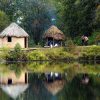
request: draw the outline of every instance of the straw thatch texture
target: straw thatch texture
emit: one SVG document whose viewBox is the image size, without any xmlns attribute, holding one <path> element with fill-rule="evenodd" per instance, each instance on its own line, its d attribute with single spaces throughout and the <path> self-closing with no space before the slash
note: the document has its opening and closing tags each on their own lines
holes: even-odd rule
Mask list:
<svg viewBox="0 0 100 100">
<path fill-rule="evenodd" d="M 45 86 L 49 92 L 53 95 L 55 95 L 63 89 L 65 82 L 64 80 L 57 80 L 59 81 L 55 81 L 52 83 L 45 83 Z"/>
<path fill-rule="evenodd" d="M 52 38 L 56 40 L 64 40 L 65 37 L 62 31 L 60 31 L 56 26 L 52 26 L 46 31 L 45 32 L 43 37 L 46 38 Z"/>
<path fill-rule="evenodd" d="M 0 33 L 0 37 L 4 37 L 8 36 L 13 37 L 11 36 L 16 37 L 28 37 L 29 35 L 19 26 L 15 23 L 11 23 L 9 26 Z"/>
<path fill-rule="evenodd" d="M 15 99 L 28 88 L 28 84 L 22 85 L 18 85 L 20 84 L 16 85 L 3 85 L 1 86 L 2 90 L 12 98 Z"/>
</svg>

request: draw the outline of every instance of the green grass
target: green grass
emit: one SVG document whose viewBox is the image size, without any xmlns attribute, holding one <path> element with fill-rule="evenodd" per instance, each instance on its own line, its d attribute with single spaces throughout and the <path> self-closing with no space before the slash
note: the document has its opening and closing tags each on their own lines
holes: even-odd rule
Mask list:
<svg viewBox="0 0 100 100">
<path fill-rule="evenodd" d="M 63 49 L 65 48 L 41 48 L 36 50 L 35 50 L 28 53 L 28 59 L 31 60 L 63 60 L 74 59 L 74 58 L 73 54 L 69 53 L 68 52 Z"/>
<path fill-rule="evenodd" d="M 31 51 L 29 47 L 29 50 L 27 53 L 25 50 L 28 50 L 28 49 L 24 49 L 24 51 L 23 53 L 22 51 L 19 53 L 15 53 L 18 51 L 14 52 L 15 50 L 12 52 L 8 52 L 11 50 L 4 48 L 3 47 L 2 51 L 0 51 L 0 59 L 5 60 L 13 59 L 13 61 L 16 60 L 65 60 L 72 61 L 77 59 L 81 57 L 85 58 L 84 57 L 84 56 L 87 57 L 92 57 L 90 56 L 94 57 L 96 56 L 100 57 L 100 46 L 93 45 L 89 46 L 83 46 L 67 47 L 51 48 L 34 48 L 36 49 L 32 48 Z"/>
</svg>

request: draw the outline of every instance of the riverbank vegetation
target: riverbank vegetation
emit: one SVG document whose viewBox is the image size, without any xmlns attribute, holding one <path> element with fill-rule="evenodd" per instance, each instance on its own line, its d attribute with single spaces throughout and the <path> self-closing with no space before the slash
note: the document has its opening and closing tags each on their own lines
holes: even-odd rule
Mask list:
<svg viewBox="0 0 100 100">
<path fill-rule="evenodd" d="M 42 60 L 54 60 L 52 61 L 59 60 L 64 60 L 68 61 L 81 60 L 79 59 L 84 60 L 99 60 L 100 58 L 100 46 L 74 46 L 63 47 L 55 48 L 38 48 L 34 50 L 30 51 L 26 50 L 27 49 L 22 49 L 19 44 L 16 44 L 15 48 L 13 49 L 6 48 L 2 48 L 0 52 L 0 58 L 1 60 L 12 61 L 27 61 Z"/>
<path fill-rule="evenodd" d="M 87 47 L 87 49 L 84 49 L 82 53 L 81 54 L 80 59 L 91 60 L 100 60 L 100 46 L 95 46 L 91 47 Z"/>
<path fill-rule="evenodd" d="M 23 71 L 26 71 L 38 73 L 52 72 L 67 73 L 69 78 L 66 79 L 71 80 L 73 77 L 74 76 L 78 74 L 79 73 L 85 73 L 97 75 L 99 76 L 100 75 L 99 71 L 100 73 L 100 69 L 99 64 L 94 64 L 96 65 L 90 64 L 88 64 L 84 62 L 84 63 L 73 62 L 69 63 L 63 62 L 53 61 L 55 62 L 49 61 L 37 61 L 33 62 L 17 62 L 11 63 L 13 62 L 5 63 L 0 63 L 0 72 L 1 72 L 5 73 L 3 74 L 10 73 L 10 71 L 17 73 L 15 74 L 19 74 Z"/>
</svg>

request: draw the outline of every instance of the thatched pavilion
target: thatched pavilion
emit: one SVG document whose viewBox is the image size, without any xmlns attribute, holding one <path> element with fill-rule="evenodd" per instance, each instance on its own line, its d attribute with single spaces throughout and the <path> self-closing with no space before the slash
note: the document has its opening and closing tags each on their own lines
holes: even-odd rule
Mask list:
<svg viewBox="0 0 100 100">
<path fill-rule="evenodd" d="M 53 25 L 54 26 L 52 26 L 46 31 L 45 32 L 43 38 L 46 39 L 46 46 L 50 46 L 52 43 L 53 46 L 57 45 L 58 46 L 62 46 L 62 41 L 63 41 L 65 37 L 62 31 L 60 31 L 57 27 Z"/>
<path fill-rule="evenodd" d="M 22 48 L 27 48 L 28 46 L 28 39 L 29 35 L 19 26 L 15 23 L 11 23 L 9 26 L 0 33 L 0 47 L 2 47 L 6 46 L 12 48 L 14 48 L 17 43 L 19 43 Z"/>
</svg>

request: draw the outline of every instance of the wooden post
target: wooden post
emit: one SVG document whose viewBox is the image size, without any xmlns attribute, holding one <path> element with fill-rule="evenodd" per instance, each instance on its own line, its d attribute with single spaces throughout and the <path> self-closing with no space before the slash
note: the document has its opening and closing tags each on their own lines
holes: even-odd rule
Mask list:
<svg viewBox="0 0 100 100">
<path fill-rule="evenodd" d="M 61 48 L 62 46 L 62 40 L 61 42 Z"/>
<path fill-rule="evenodd" d="M 28 72 L 26 72 L 25 75 L 25 84 L 28 84 Z"/>
<path fill-rule="evenodd" d="M 46 44 L 48 47 L 48 37 L 47 40 L 47 44 Z"/>
<path fill-rule="evenodd" d="M 28 48 L 28 36 L 26 40 L 27 41 L 27 45 L 26 48 Z"/>
<path fill-rule="evenodd" d="M 28 71 L 27 73 L 27 85 L 28 83 Z"/>
<path fill-rule="evenodd" d="M 54 45 L 54 37 L 53 39 L 53 47 Z"/>
</svg>

